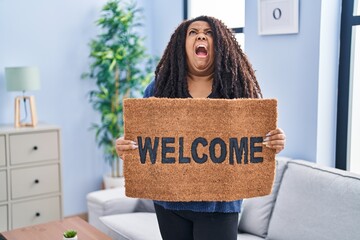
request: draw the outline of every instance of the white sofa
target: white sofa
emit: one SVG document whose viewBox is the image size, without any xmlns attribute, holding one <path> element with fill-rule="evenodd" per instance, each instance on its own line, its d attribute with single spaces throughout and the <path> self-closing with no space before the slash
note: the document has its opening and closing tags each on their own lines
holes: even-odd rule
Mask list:
<svg viewBox="0 0 360 240">
<path fill-rule="evenodd" d="M 244 200 L 242 212 L 239 224 L 239 230 L 238 239 L 247 240 L 267 239 L 274 240 L 353 240 L 360 239 L 360 176 L 348 172 L 326 167 L 321 167 L 315 164 L 300 160 L 278 159 L 275 179 L 272 194 L 267 196 Z M 87 197 L 90 223 L 116 240 L 124 239 L 129 240 L 156 240 L 161 238 L 153 205 L 151 200 L 129 198 L 124 195 L 124 188 L 104 190 L 89 193 Z"/>
</svg>

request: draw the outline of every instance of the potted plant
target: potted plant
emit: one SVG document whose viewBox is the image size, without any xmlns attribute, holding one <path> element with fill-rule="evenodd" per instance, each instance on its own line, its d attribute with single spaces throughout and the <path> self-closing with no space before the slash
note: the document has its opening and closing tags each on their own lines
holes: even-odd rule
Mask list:
<svg viewBox="0 0 360 240">
<path fill-rule="evenodd" d="M 64 232 L 63 235 L 63 240 L 68 240 L 70 239 L 75 240 L 79 239 L 77 237 L 77 231 L 73 230 L 68 230 Z"/>
<path fill-rule="evenodd" d="M 134 2 L 124 2 L 121 0 L 109 0 L 104 6 L 101 11 L 102 15 L 97 21 L 97 25 L 101 28 L 101 33 L 94 39 L 90 41 L 90 57 L 91 62 L 89 72 L 83 74 L 83 78 L 91 79 L 96 81 L 96 89 L 89 91 L 89 101 L 95 110 L 99 112 L 101 116 L 101 123 L 93 123 L 91 128 L 95 130 L 96 141 L 103 150 L 105 159 L 110 165 L 112 170 L 111 176 L 117 178 L 122 177 L 122 169 L 119 157 L 117 155 L 115 147 L 115 141 L 119 136 L 123 135 L 123 110 L 122 99 L 132 97 L 140 97 L 142 92 L 153 76 L 152 72 L 154 60 L 147 54 L 143 42 L 144 38 L 139 34 L 139 30 L 141 18 L 140 14 L 142 10 L 138 8 Z"/>
</svg>

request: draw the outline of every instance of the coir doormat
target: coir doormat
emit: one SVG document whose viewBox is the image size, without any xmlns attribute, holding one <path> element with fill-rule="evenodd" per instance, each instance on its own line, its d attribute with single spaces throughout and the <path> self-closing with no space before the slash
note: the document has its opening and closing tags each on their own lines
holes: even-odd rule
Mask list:
<svg viewBox="0 0 360 240">
<path fill-rule="evenodd" d="M 155 200 L 174 201 L 228 201 L 265 195 L 270 194 L 274 178 L 275 164 L 275 151 L 262 145 L 263 139 L 268 132 L 276 128 L 277 116 L 277 101 L 273 99 L 236 99 L 232 100 L 218 99 L 181 99 L 150 98 L 146 99 L 124 99 L 124 109 L 125 139 L 137 141 L 138 149 L 128 151 L 124 156 L 124 168 L 126 195 L 130 197 L 146 198 Z"/>
</svg>

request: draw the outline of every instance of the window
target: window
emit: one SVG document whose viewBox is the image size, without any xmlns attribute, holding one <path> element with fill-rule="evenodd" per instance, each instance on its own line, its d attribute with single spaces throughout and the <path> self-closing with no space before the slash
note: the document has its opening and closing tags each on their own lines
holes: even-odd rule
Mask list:
<svg viewBox="0 0 360 240">
<path fill-rule="evenodd" d="M 358 26 L 354 26 L 352 30 L 353 38 L 352 37 L 353 43 L 352 60 L 350 68 L 350 78 L 349 101 L 349 128 L 348 132 L 349 136 L 349 145 L 348 149 L 349 153 L 349 165 L 348 167 L 351 172 L 355 172 L 360 174 L 360 148 L 358 147 L 360 142 L 360 66 L 360 25 Z"/>
<path fill-rule="evenodd" d="M 360 174 L 360 149 L 358 146 L 360 142 L 360 60 L 360 7 L 359 0 L 343 0 L 342 5 L 341 30 L 340 53 L 340 60 L 338 92 L 338 103 L 336 151 L 336 167 L 342 169 Z"/>
<path fill-rule="evenodd" d="M 355 0 L 354 15 L 360 15 L 360 2 L 359 4 L 360 1 L 359 0 Z"/>
<path fill-rule="evenodd" d="M 233 30 L 236 38 L 242 49 L 244 50 L 244 35 L 243 31 L 245 23 L 245 0 L 223 0 L 219 1 L 199 0 L 184 0 L 184 19 L 190 19 L 202 15 L 206 15 L 215 17 L 223 21 L 225 25 Z"/>
</svg>

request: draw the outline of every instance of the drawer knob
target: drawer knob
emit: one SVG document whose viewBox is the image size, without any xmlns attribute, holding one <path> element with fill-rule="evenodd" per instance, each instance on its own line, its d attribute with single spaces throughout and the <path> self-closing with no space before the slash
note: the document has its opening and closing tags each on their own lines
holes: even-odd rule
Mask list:
<svg viewBox="0 0 360 240">
<path fill-rule="evenodd" d="M 39 147 L 35 146 L 34 145 L 33 150 L 38 150 L 38 148 Z"/>
<path fill-rule="evenodd" d="M 38 217 L 40 217 L 40 213 L 38 212 L 36 212 L 35 216 Z"/>
<path fill-rule="evenodd" d="M 37 184 L 39 183 L 39 180 L 37 179 L 36 178 L 34 182 L 36 183 L 34 184 Z"/>
</svg>

